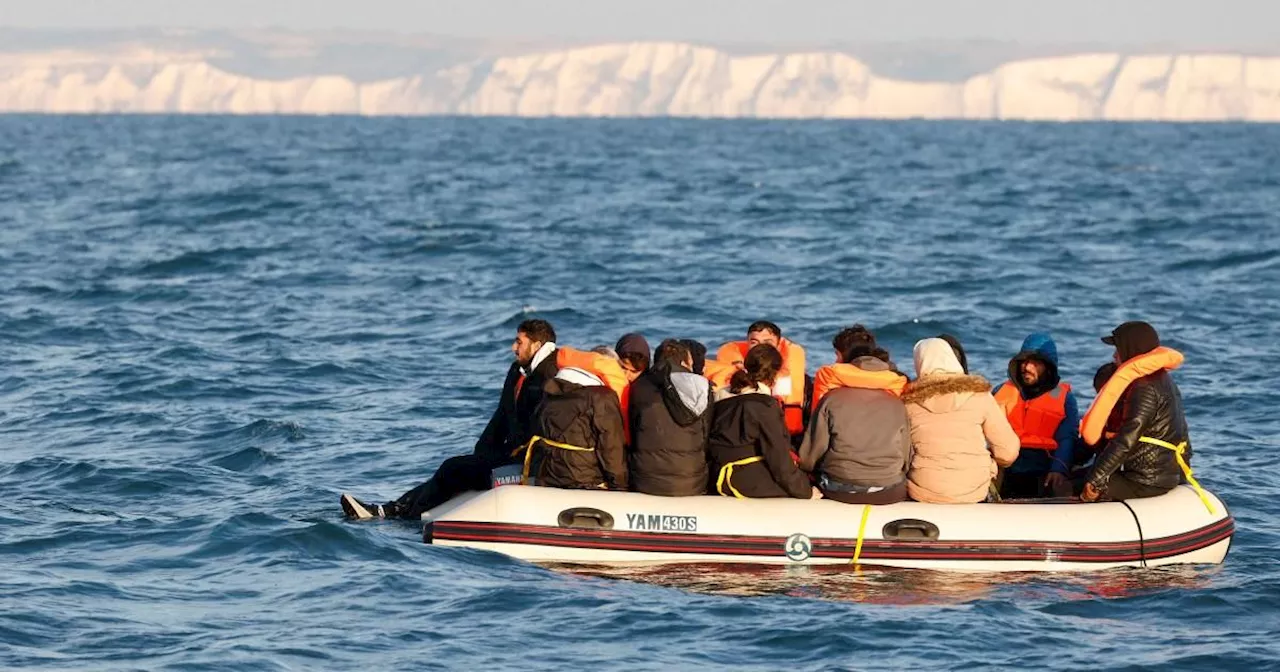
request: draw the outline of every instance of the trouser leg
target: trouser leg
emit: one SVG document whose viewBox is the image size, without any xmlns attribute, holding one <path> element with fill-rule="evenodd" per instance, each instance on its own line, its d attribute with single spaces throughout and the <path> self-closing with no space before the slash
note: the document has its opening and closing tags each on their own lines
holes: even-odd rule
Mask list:
<svg viewBox="0 0 1280 672">
<path fill-rule="evenodd" d="M 474 455 L 463 455 L 449 458 L 442 463 L 431 479 L 407 492 L 391 504 L 397 517 L 409 519 L 419 519 L 423 513 L 464 492 L 491 489 L 491 469 L 485 461 Z"/>
</svg>

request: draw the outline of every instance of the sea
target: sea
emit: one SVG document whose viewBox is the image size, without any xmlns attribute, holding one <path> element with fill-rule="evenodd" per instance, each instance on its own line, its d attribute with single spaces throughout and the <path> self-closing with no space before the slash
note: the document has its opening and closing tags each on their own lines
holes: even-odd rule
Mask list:
<svg viewBox="0 0 1280 672">
<path fill-rule="evenodd" d="M 1280 669 L 1280 391 L 1273 368 L 1280 364 L 1280 125 L 1079 123 L 132 116 L 0 116 L 0 638 L 0 668 L 20 670 L 367 670 L 371 669 L 882 670 L 886 669 L 1259 670 Z M 1200 482 L 1221 497 L 1237 520 L 1236 539 L 1224 565 L 1058 575 L 713 566 L 584 571 L 536 565 L 484 551 L 426 546 L 412 521 L 345 521 L 337 503 L 341 492 L 383 502 L 426 479 L 446 456 L 469 452 L 497 401 L 517 323 L 533 316 L 552 321 L 562 343 L 587 348 L 638 330 L 650 341 L 695 337 L 714 348 L 764 318 L 809 350 L 810 368 L 832 361 L 831 337 L 845 325 L 866 324 L 907 371 L 914 341 L 948 331 L 964 341 L 973 370 L 998 382 L 1026 334 L 1048 330 L 1057 341 L 1063 375 L 1088 403 L 1094 369 L 1112 355 L 1100 338 L 1124 320 L 1148 320 L 1187 360 L 1175 376 L 1185 400 Z"/>
</svg>

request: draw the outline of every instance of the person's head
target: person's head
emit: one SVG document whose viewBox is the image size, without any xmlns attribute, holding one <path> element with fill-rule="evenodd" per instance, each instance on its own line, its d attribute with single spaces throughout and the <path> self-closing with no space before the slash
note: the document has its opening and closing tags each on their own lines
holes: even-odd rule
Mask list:
<svg viewBox="0 0 1280 672">
<path fill-rule="evenodd" d="M 833 338 L 832 345 L 836 355 L 836 362 L 841 363 L 847 363 L 864 356 L 874 356 L 877 345 L 873 334 L 862 325 L 858 324 L 842 330 Z"/>
<path fill-rule="evenodd" d="M 963 375 L 964 372 L 949 343 L 939 338 L 930 338 L 918 341 L 914 346 L 913 353 L 917 378 L 933 375 Z"/>
<path fill-rule="evenodd" d="M 752 347 L 763 344 L 767 344 L 776 348 L 780 347 L 782 335 L 780 328 L 772 322 L 762 320 L 753 323 L 748 327 L 747 334 L 748 343 Z"/>
<path fill-rule="evenodd" d="M 681 370 L 692 371 L 693 363 L 693 357 L 687 346 L 677 339 L 667 339 L 661 342 L 654 354 L 654 368 L 662 367 L 672 371 L 677 371 Z"/>
<path fill-rule="evenodd" d="M 1159 336 L 1153 326 L 1148 323 L 1140 321 L 1130 321 L 1120 325 L 1113 330 L 1110 335 L 1102 337 L 1102 342 L 1115 346 L 1115 353 L 1114 358 L 1117 363 L 1123 363 L 1135 357 L 1152 351 L 1161 345 Z"/>
<path fill-rule="evenodd" d="M 690 339 L 681 339 L 680 343 L 686 346 L 691 354 L 692 360 L 691 371 L 699 375 L 704 374 L 707 349 L 705 345 L 698 341 Z"/>
<path fill-rule="evenodd" d="M 518 324 L 516 337 L 511 346 L 512 351 L 517 362 L 522 366 L 530 366 L 537 351 L 546 343 L 554 343 L 556 339 L 555 330 L 549 322 L 539 319 L 529 319 Z"/>
<path fill-rule="evenodd" d="M 629 382 L 633 382 L 649 368 L 651 353 L 650 346 L 640 333 L 629 333 L 623 335 L 618 341 L 615 348 L 625 374 Z"/>
<path fill-rule="evenodd" d="M 767 344 L 761 344 L 752 347 L 746 354 L 743 364 L 743 368 L 735 372 L 730 381 L 730 391 L 734 393 L 753 388 L 760 384 L 773 387 L 784 362 L 781 355 L 775 347 Z"/>
<path fill-rule="evenodd" d="M 955 356 L 965 374 L 969 374 L 969 368 L 967 362 L 967 357 L 964 349 L 958 338 L 953 335 L 944 333 L 936 337 L 948 343 L 952 349 Z"/>
<path fill-rule="evenodd" d="M 1100 392 L 1102 389 L 1115 373 L 1118 368 L 1116 362 L 1107 362 L 1099 367 L 1096 371 L 1093 380 L 1093 385 L 1095 392 Z"/>
</svg>

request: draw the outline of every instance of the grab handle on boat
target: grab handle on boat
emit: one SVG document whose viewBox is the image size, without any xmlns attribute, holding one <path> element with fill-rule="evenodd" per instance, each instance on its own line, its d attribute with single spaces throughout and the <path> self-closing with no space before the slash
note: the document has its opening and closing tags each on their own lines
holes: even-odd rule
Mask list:
<svg viewBox="0 0 1280 672">
<path fill-rule="evenodd" d="M 612 529 L 614 525 L 614 520 L 611 514 L 598 509 L 586 507 L 576 507 L 561 511 L 558 517 L 558 523 L 560 527 L 582 529 Z"/>
<path fill-rule="evenodd" d="M 927 521 L 916 519 L 902 519 L 888 522 L 882 529 L 882 538 L 898 540 L 936 540 L 940 534 L 937 526 Z"/>
</svg>

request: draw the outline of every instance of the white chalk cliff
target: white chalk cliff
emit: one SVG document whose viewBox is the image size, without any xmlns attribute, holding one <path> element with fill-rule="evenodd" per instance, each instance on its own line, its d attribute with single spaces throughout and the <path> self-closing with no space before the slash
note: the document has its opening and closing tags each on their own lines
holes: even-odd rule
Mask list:
<svg viewBox="0 0 1280 672">
<path fill-rule="evenodd" d="M 713 49 L 677 43 L 632 43 L 604 45 L 474 62 L 416 76 L 361 83 L 335 74 L 280 80 L 257 79 L 217 68 L 208 53 L 162 51 L 139 47 L 101 52 L 63 51 L 0 53 L 0 112 L 82 112 L 281 114 L 582 116 L 675 116 L 809 118 L 932 118 L 1048 120 L 1215 120 L 1280 121 L 1280 58 L 1199 54 L 1129 55 L 1098 53 L 1011 62 L 961 82 L 904 81 L 877 76 L 866 64 L 842 52 L 733 56 Z"/>
</svg>

